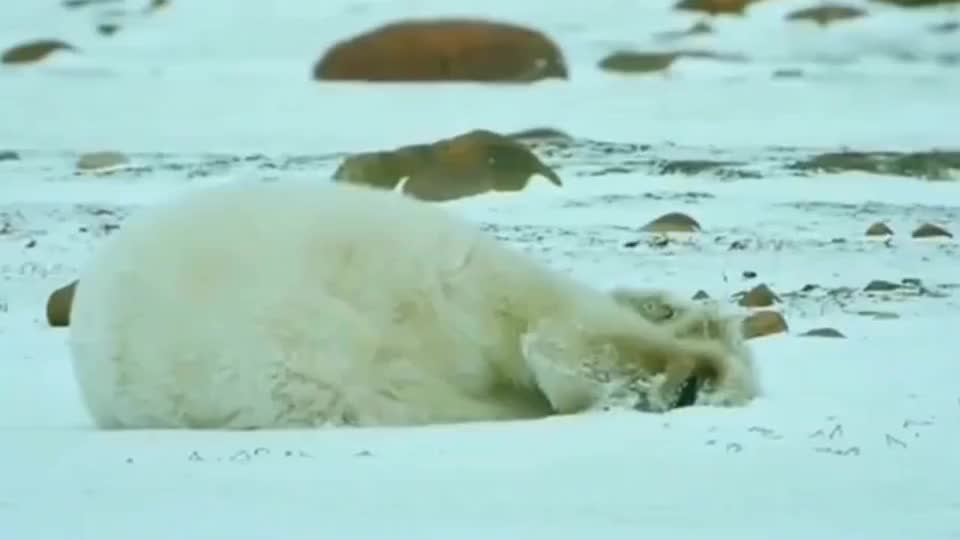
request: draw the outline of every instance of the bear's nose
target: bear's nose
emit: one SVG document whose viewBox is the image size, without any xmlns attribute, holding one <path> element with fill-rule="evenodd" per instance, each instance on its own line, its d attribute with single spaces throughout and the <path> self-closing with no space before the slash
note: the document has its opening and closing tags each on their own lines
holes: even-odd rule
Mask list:
<svg viewBox="0 0 960 540">
<path fill-rule="evenodd" d="M 690 376 L 684 383 L 679 393 L 675 406 L 677 408 L 692 406 L 696 401 L 697 395 L 699 388 L 699 382 L 696 376 Z"/>
</svg>

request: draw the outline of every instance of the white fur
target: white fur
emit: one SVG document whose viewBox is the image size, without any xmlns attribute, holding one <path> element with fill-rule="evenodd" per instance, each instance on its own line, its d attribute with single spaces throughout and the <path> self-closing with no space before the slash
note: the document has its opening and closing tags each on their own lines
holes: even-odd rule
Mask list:
<svg viewBox="0 0 960 540">
<path fill-rule="evenodd" d="M 577 350 L 591 350 L 589 339 L 624 336 L 643 344 L 682 354 L 717 354 L 713 349 L 680 341 L 601 292 L 550 270 L 437 207 L 393 193 L 354 186 L 297 182 L 234 184 L 192 194 L 133 216 L 100 248 L 80 278 L 71 315 L 70 343 L 75 373 L 86 404 L 97 425 L 103 428 L 270 428 L 330 425 L 402 425 L 537 417 L 586 410 L 603 398 L 603 385 L 581 374 Z M 584 338 L 549 359 L 538 353 L 535 326 L 548 323 Z M 604 355 L 607 366 L 628 372 L 629 357 Z"/>
</svg>

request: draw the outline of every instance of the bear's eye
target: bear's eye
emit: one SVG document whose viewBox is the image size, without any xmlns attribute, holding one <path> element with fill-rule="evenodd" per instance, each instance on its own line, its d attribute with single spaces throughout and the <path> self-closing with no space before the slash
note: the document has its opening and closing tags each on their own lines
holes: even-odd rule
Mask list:
<svg viewBox="0 0 960 540">
<path fill-rule="evenodd" d="M 670 306 L 665 305 L 655 302 L 648 302 L 643 305 L 643 309 L 659 320 L 666 320 L 672 318 L 675 312 Z"/>
</svg>

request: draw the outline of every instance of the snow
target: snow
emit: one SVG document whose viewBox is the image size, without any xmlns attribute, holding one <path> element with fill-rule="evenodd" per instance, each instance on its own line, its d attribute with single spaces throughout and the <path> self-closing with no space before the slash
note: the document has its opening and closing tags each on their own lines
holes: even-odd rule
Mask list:
<svg viewBox="0 0 960 540">
<path fill-rule="evenodd" d="M 782 153 L 809 154 L 846 147 L 858 150 L 957 148 L 959 70 L 937 59 L 960 52 L 956 35 L 933 34 L 927 27 L 959 16 L 942 8 L 907 14 L 890 6 L 863 1 L 872 15 L 825 29 L 782 21 L 783 13 L 813 2 L 781 0 L 757 4 L 746 19 L 719 18 L 715 35 L 665 43 L 655 33 L 687 27 L 697 18 L 670 11 L 666 1 L 593 0 L 587 3 L 405 1 L 251 2 L 181 1 L 150 17 L 130 15 L 125 29 L 109 39 L 94 35 L 91 23 L 103 10 L 65 11 L 53 2 L 9 2 L 0 21 L 0 47 L 33 37 L 57 37 L 77 43 L 84 55 L 63 54 L 40 66 L 0 68 L 0 148 L 19 151 L 22 160 L 0 162 L 0 264 L 0 539 L 400 538 L 632 538 L 647 536 L 743 538 L 960 539 L 960 390 L 956 348 L 944 340 L 960 320 L 957 240 L 913 240 L 908 233 L 922 222 L 940 223 L 960 235 L 958 183 L 860 173 L 796 176 L 783 169 Z M 509 131 L 543 125 L 563 129 L 577 137 L 651 145 L 650 155 L 749 161 L 762 169 L 761 178 L 721 180 L 708 176 L 654 175 L 643 170 L 595 175 L 597 169 L 622 158 L 580 154 L 547 156 L 567 183 L 559 190 L 540 179 L 529 192 L 444 203 L 536 257 L 599 286 L 655 285 L 724 298 L 763 281 L 780 294 L 819 284 L 806 295 L 781 294 L 790 333 L 753 340 L 766 395 L 743 409 L 687 408 L 663 415 L 616 412 L 532 421 L 419 428 L 226 433 L 96 432 L 80 405 L 65 346 L 66 330 L 47 327 L 43 307 L 50 291 L 70 281 L 109 228 L 143 205 L 234 178 L 330 177 L 340 153 L 422 142 L 481 127 Z M 309 67 L 327 44 L 399 15 L 478 14 L 532 23 L 560 40 L 572 63 L 573 80 L 520 87 L 318 84 L 308 79 Z M 592 68 L 601 55 L 622 47 L 653 49 L 704 47 L 751 56 L 742 64 L 681 61 L 668 76 L 613 76 Z M 636 228 L 667 211 L 685 211 L 700 221 L 705 232 L 659 245 Z M 105 176 L 73 174 L 77 153 L 101 150 L 131 152 L 131 167 Z M 868 281 L 919 278 L 925 286 L 872 295 L 861 291 Z M 883 220 L 898 233 L 888 241 L 866 238 L 862 231 Z M 846 339 L 801 337 L 815 327 L 837 327 Z M 771 79 L 774 70 L 800 67 L 809 74 L 802 79 Z"/>
</svg>

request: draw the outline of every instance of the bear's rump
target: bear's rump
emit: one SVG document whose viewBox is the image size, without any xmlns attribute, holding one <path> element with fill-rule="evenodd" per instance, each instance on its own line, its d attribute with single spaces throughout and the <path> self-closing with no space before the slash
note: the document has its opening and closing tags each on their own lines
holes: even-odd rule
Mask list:
<svg viewBox="0 0 960 540">
<path fill-rule="evenodd" d="M 374 286 L 362 287 L 363 273 L 332 265 L 311 267 L 313 280 L 289 271 L 274 279 L 243 264 L 223 267 L 216 281 L 199 272 L 176 273 L 173 256 L 160 265 L 142 267 L 141 274 L 110 282 L 111 297 L 124 300 L 107 310 L 117 331 L 109 334 L 118 361 L 114 402 L 104 407 L 123 425 L 165 427 L 247 428 L 339 424 L 394 424 L 436 420 L 437 414 L 454 418 L 490 415 L 509 416 L 509 411 L 479 413 L 476 407 L 497 408 L 496 398 L 483 403 L 485 387 L 497 384 L 483 354 L 489 342 L 496 343 L 497 323 L 480 305 L 464 305 L 471 295 L 452 295 L 436 267 L 396 268 Z M 352 262 L 370 269 L 370 260 L 354 255 Z M 286 258 L 287 270 L 297 267 L 295 258 Z"/>
</svg>

